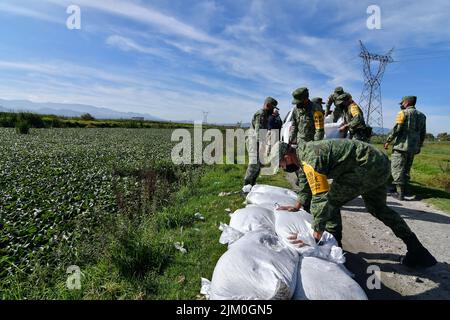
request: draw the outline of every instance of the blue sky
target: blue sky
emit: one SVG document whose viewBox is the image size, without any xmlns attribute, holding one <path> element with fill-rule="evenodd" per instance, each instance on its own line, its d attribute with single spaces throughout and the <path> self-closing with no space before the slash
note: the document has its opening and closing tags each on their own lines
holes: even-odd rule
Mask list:
<svg viewBox="0 0 450 320">
<path fill-rule="evenodd" d="M 0 0 L 0 99 L 27 99 L 38 102 L 59 102 L 90 104 L 122 111 L 144 112 L 169 120 L 202 120 L 202 111 L 209 111 L 209 121 L 230 123 L 238 121 L 248 122 L 267 95 L 278 98 L 283 115 L 290 109 L 291 92 L 298 87 L 307 85 L 312 96 L 327 97 L 336 85 L 341 85 L 358 100 L 362 89 L 362 63 L 359 57 L 358 39 L 362 39 L 370 51 L 384 54 L 392 47 L 396 48 L 393 56 L 396 62 L 388 65 L 382 85 L 385 127 L 391 127 L 398 109 L 398 100 L 405 95 L 418 95 L 418 107 L 427 115 L 429 132 L 450 131 L 450 79 L 450 2 L 446 0 L 411 1 L 273 0 L 206 0 L 202 1 L 176 0 L 130 1 L 120 0 Z M 81 7 L 81 30 L 67 30 L 66 25 L 66 9 L 71 3 Z M 373 3 L 381 8 L 381 30 L 370 30 L 366 27 L 367 7 Z"/>
</svg>

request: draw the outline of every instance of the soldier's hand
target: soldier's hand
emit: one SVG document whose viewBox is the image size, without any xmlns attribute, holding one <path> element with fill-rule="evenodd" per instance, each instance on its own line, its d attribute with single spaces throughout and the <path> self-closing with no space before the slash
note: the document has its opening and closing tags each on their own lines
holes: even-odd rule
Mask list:
<svg viewBox="0 0 450 320">
<path fill-rule="evenodd" d="M 343 132 L 347 131 L 348 127 L 348 125 L 343 125 L 343 126 L 339 128 L 339 132 Z"/>
<path fill-rule="evenodd" d="M 389 146 L 389 143 L 385 143 L 384 145 L 384 149 L 387 150 L 388 150 Z"/>
<path fill-rule="evenodd" d="M 320 240 L 322 237 L 323 232 L 321 231 L 314 231 L 313 234 L 314 239 L 315 237 L 316 242 L 320 241 Z"/>
<path fill-rule="evenodd" d="M 300 248 L 306 245 L 303 241 L 298 239 L 298 234 L 292 233 L 291 232 L 291 236 L 288 237 L 289 242 L 295 246 Z"/>
<path fill-rule="evenodd" d="M 276 209 L 282 211 L 296 212 L 299 211 L 300 208 L 298 208 L 295 206 L 280 206 Z"/>
</svg>

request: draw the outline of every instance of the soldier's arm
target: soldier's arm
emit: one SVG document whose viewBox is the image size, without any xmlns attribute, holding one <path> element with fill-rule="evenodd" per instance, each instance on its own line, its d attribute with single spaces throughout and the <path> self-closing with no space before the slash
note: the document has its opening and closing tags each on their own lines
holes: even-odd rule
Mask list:
<svg viewBox="0 0 450 320">
<path fill-rule="evenodd" d="M 324 136 L 324 114 L 322 110 L 318 110 L 314 112 L 314 117 L 315 133 L 314 140 L 316 141 L 320 140 L 323 140 Z"/>
<path fill-rule="evenodd" d="M 310 191 L 312 195 L 310 211 L 313 217 L 313 221 L 312 226 L 313 230 L 321 232 L 325 230 L 325 226 L 329 218 L 329 213 L 328 194 L 330 187 L 324 170 L 327 166 L 327 162 L 319 150 L 319 156 L 307 157 L 302 164 L 303 170 L 305 173 Z"/>
<path fill-rule="evenodd" d="M 348 124 L 349 129 L 352 130 L 353 130 L 363 125 L 364 123 L 364 121 L 363 114 L 362 114 L 357 106 L 350 106 L 350 111 L 352 118 Z"/>
<path fill-rule="evenodd" d="M 330 114 L 330 109 L 333 102 L 334 102 L 333 97 L 331 94 L 328 98 L 325 108 L 326 112 L 325 114 L 327 115 Z"/>
<path fill-rule="evenodd" d="M 397 114 L 396 119 L 396 123 L 394 127 L 389 134 L 387 139 L 386 142 L 388 144 L 395 140 L 400 133 L 403 127 L 406 117 L 404 112 L 402 111 L 401 111 Z"/>
<path fill-rule="evenodd" d="M 252 123 L 254 128 L 255 135 L 257 138 L 258 140 L 259 136 L 260 123 L 259 114 L 257 113 L 255 113 L 253 117 Z"/>
<path fill-rule="evenodd" d="M 292 129 L 289 134 L 289 143 L 292 144 L 296 144 L 296 142 L 298 130 L 297 120 L 295 114 L 295 109 L 293 109 L 291 118 L 292 124 Z"/>
<path fill-rule="evenodd" d="M 420 148 L 422 148 L 426 135 L 426 118 L 424 114 L 423 116 L 423 121 L 420 134 Z"/>
</svg>

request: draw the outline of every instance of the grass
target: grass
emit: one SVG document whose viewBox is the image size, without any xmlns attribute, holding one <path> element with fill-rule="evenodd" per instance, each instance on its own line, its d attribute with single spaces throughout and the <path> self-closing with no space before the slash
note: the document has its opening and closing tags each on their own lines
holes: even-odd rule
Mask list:
<svg viewBox="0 0 450 320">
<path fill-rule="evenodd" d="M 243 199 L 239 193 L 233 193 L 227 196 L 219 197 L 221 192 L 240 192 L 246 167 L 239 165 L 217 165 L 204 168 L 203 173 L 192 185 L 181 187 L 170 199 L 170 204 L 149 215 L 130 219 L 125 215 L 109 232 L 115 236 L 108 240 L 96 259 L 80 259 L 77 263 L 84 275 L 81 280 L 82 288 L 78 290 L 67 290 L 66 285 L 67 274 L 64 269 L 53 270 L 39 267 L 29 275 L 17 275 L 5 280 L 0 288 L 0 298 L 5 299 L 171 299 L 200 299 L 199 291 L 202 277 L 210 279 L 217 261 L 226 250 L 226 246 L 219 244 L 220 232 L 218 228 L 221 222 L 229 223 L 229 214 L 226 209 L 233 211 L 243 207 Z M 268 183 L 284 187 L 290 187 L 282 172 L 275 176 L 261 176 L 257 183 Z M 175 242 L 183 243 L 187 253 L 184 254 L 173 247 Z M 86 243 L 91 253 L 95 238 Z M 199 211 L 206 219 L 200 220 L 193 216 Z"/>
<path fill-rule="evenodd" d="M 418 198 L 450 214 L 450 142 L 426 142 L 420 154 L 416 155 L 411 172 L 411 186 L 412 192 L 418 196 Z M 378 145 L 381 149 L 383 145 Z"/>
</svg>

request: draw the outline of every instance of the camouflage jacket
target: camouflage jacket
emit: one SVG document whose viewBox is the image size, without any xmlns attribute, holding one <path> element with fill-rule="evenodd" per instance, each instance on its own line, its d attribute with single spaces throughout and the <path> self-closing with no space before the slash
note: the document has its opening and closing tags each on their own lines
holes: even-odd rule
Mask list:
<svg viewBox="0 0 450 320">
<path fill-rule="evenodd" d="M 330 110 L 331 105 L 334 103 L 339 95 L 340 94 L 334 93 L 332 93 L 328 98 L 327 102 L 325 108 L 326 106 L 326 113 L 328 114 Z"/>
<path fill-rule="evenodd" d="M 298 200 L 301 204 L 306 203 L 311 196 L 311 213 L 313 216 L 313 223 L 312 227 L 317 231 L 323 231 L 329 216 L 329 202 L 338 203 L 344 199 L 333 199 L 336 197 L 333 193 L 329 193 L 330 189 L 328 179 L 333 179 L 333 188 L 341 188 L 339 185 L 340 177 L 345 176 L 345 188 L 354 185 L 354 190 L 348 190 L 349 195 L 357 193 L 361 183 L 365 179 L 375 179 L 374 175 L 379 174 L 379 170 L 383 171 L 389 170 L 389 159 L 384 153 L 373 146 L 369 144 L 354 140 L 342 139 L 332 140 L 327 140 L 310 142 L 300 146 L 297 149 L 297 154 L 303 170 L 299 170 L 299 181 L 301 175 L 306 184 L 299 186 Z M 349 176 L 353 177 L 354 181 L 348 181 Z"/>
<path fill-rule="evenodd" d="M 259 109 L 253 116 L 251 123 L 251 129 L 253 129 L 255 134 L 255 136 L 259 138 L 259 134 L 260 134 L 259 130 L 264 129 L 268 130 L 269 122 L 269 112 L 264 110 L 265 109 Z"/>
<path fill-rule="evenodd" d="M 310 101 L 306 108 L 300 107 L 295 107 L 293 111 L 292 120 L 292 130 L 290 134 L 289 139 L 290 143 L 294 144 L 298 144 L 310 141 L 315 141 L 324 139 L 324 114 L 323 110 L 321 106 Z"/>
<path fill-rule="evenodd" d="M 419 153 L 424 141 L 426 133 L 426 116 L 415 108 L 413 105 L 404 110 L 402 110 L 397 114 L 396 123 L 389 135 L 386 142 L 393 143 L 393 150 L 410 152 L 415 153 Z"/>
<path fill-rule="evenodd" d="M 350 133 L 352 133 L 366 128 L 366 126 L 362 110 L 361 109 L 355 102 L 352 102 L 349 106 L 342 110 L 340 110 L 344 113 L 344 117 L 345 123 L 349 125 L 349 129 Z"/>
</svg>

